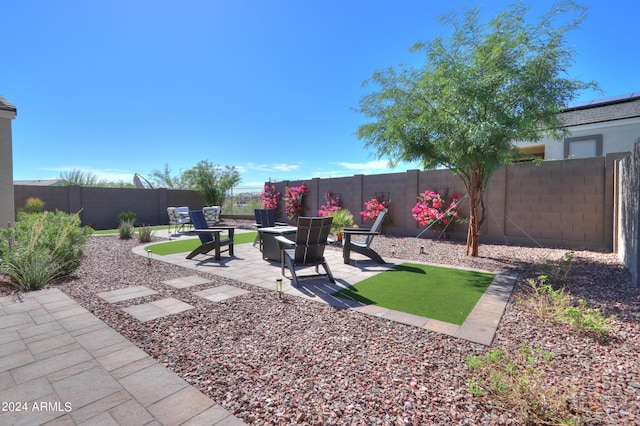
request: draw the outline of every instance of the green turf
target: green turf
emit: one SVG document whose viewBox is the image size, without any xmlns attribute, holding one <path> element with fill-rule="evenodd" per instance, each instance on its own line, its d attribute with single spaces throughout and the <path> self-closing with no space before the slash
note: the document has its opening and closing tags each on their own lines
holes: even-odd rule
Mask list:
<svg viewBox="0 0 640 426">
<path fill-rule="evenodd" d="M 335 296 L 434 319 L 450 323 L 461 325 L 491 282 L 495 275 L 481 272 L 407 263 L 404 263 L 333 294 Z"/>
<path fill-rule="evenodd" d="M 200 245 L 201 243 L 199 238 L 191 238 L 180 240 L 160 243 L 151 245 L 146 247 L 146 250 L 150 250 L 153 254 L 164 255 L 187 252 L 190 252 Z M 257 235 L 257 232 L 234 233 L 234 245 L 244 244 L 249 243 L 254 241 Z"/>
<path fill-rule="evenodd" d="M 118 229 L 111 229 L 107 230 L 94 230 L 93 234 L 96 235 L 118 234 Z M 158 225 L 156 226 L 150 226 L 153 231 L 169 230 L 169 225 Z M 135 230 L 137 233 L 140 227 L 136 227 Z"/>
</svg>

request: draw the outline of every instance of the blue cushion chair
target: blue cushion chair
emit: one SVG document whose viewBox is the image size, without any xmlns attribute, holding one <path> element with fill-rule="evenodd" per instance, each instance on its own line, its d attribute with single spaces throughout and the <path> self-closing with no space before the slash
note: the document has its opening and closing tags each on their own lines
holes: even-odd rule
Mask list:
<svg viewBox="0 0 640 426">
<path fill-rule="evenodd" d="M 207 254 L 214 249 L 214 260 L 220 260 L 222 251 L 228 251 L 230 256 L 233 256 L 233 241 L 235 226 L 217 226 L 209 228 L 203 213 L 200 209 L 195 211 L 190 211 L 189 214 L 194 229 L 189 232 L 197 234 L 202 244 L 192 251 L 186 258 L 191 259 L 196 256 L 202 254 Z M 221 232 L 226 232 L 228 237 L 224 238 L 221 237 Z M 229 246 L 224 250 L 221 248 L 225 246 Z"/>
</svg>

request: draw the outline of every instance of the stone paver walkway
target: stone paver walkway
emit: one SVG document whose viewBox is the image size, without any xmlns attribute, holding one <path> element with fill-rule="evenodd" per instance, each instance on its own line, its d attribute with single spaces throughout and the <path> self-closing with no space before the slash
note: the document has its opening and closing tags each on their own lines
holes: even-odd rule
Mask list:
<svg viewBox="0 0 640 426">
<path fill-rule="evenodd" d="M 140 321 L 145 322 L 179 313 L 193 308 L 193 306 L 174 298 L 166 298 L 154 301 L 132 305 L 121 309 Z M 109 303 L 115 303 L 127 300 L 131 300 L 159 293 L 144 286 L 136 286 L 99 293 L 97 295 Z M 218 302 L 234 297 L 249 293 L 249 291 L 233 286 L 227 285 L 212 287 L 194 293 L 195 295 L 206 299 L 213 302 Z M 161 282 L 179 289 L 186 289 L 193 286 L 212 283 L 211 280 L 195 275 L 163 281 Z"/>
<path fill-rule="evenodd" d="M 0 424 L 9 425 L 239 425 L 243 423 L 194 387 L 160 364 L 56 288 L 27 293 L 23 302 L 15 301 L 11 296 L 0 298 L 0 405 Z"/>
<path fill-rule="evenodd" d="M 174 298 L 166 298 L 155 301 L 131 306 L 122 309 L 140 321 L 145 322 L 170 315 L 186 311 L 195 308 L 191 305 Z"/>
<path fill-rule="evenodd" d="M 150 289 L 144 286 L 133 286 L 106 292 L 97 293 L 98 297 L 102 298 L 104 300 L 109 303 L 115 303 L 155 294 L 159 293 L 157 291 Z"/>
<path fill-rule="evenodd" d="M 234 286 L 228 285 L 222 285 L 224 286 L 214 287 L 202 290 L 203 291 L 194 292 L 194 294 L 198 296 L 206 299 L 213 302 L 219 302 L 234 297 L 249 293 L 249 291 Z"/>
</svg>

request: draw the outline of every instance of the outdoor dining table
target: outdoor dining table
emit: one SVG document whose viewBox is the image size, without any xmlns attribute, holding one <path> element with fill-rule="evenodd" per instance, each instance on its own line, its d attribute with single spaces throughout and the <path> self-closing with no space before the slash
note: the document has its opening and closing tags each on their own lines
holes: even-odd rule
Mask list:
<svg viewBox="0 0 640 426">
<path fill-rule="evenodd" d="M 272 227 L 258 228 L 257 230 L 262 241 L 262 256 L 264 260 L 280 261 L 280 249 L 276 237 L 283 236 L 292 241 L 294 241 L 297 228 L 290 226 L 278 226 Z"/>
</svg>

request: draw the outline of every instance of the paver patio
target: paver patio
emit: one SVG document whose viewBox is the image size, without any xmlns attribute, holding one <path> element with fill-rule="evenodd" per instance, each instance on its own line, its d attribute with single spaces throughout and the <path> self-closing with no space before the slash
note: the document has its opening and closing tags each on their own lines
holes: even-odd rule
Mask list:
<svg viewBox="0 0 640 426">
<path fill-rule="evenodd" d="M 7 425 L 98 425 L 240 425 L 244 423 L 232 415 L 205 395 L 159 363 L 56 288 L 26 293 L 23 302 L 13 300 L 11 296 L 0 298 L 0 401 L 6 404 L 0 414 L 0 424 Z"/>
<path fill-rule="evenodd" d="M 327 249 L 325 256 L 336 280 L 335 284 L 329 282 L 326 277 L 304 277 L 304 274 L 313 274 L 313 268 L 302 269 L 300 273 L 300 288 L 294 288 L 287 279 L 283 279 L 283 293 L 289 296 L 301 297 L 309 300 L 329 304 L 336 307 L 356 310 L 361 313 L 379 317 L 490 346 L 517 277 L 502 273 L 497 274 L 492 282 L 462 325 L 452 324 L 376 306 L 334 297 L 332 293 L 356 283 L 407 261 L 399 258 L 387 259 L 387 265 L 380 265 L 357 253 L 352 253 L 351 264 L 344 264 L 341 251 Z M 178 265 L 276 291 L 276 279 L 281 277 L 279 262 L 263 260 L 258 248 L 249 243 L 234 246 L 234 257 L 224 256 L 217 262 L 211 255 L 200 255 L 193 259 L 185 259 L 186 253 L 181 253 L 163 256 L 155 255 L 153 259 Z M 147 258 L 146 245 L 134 247 L 133 252 Z"/>
</svg>

